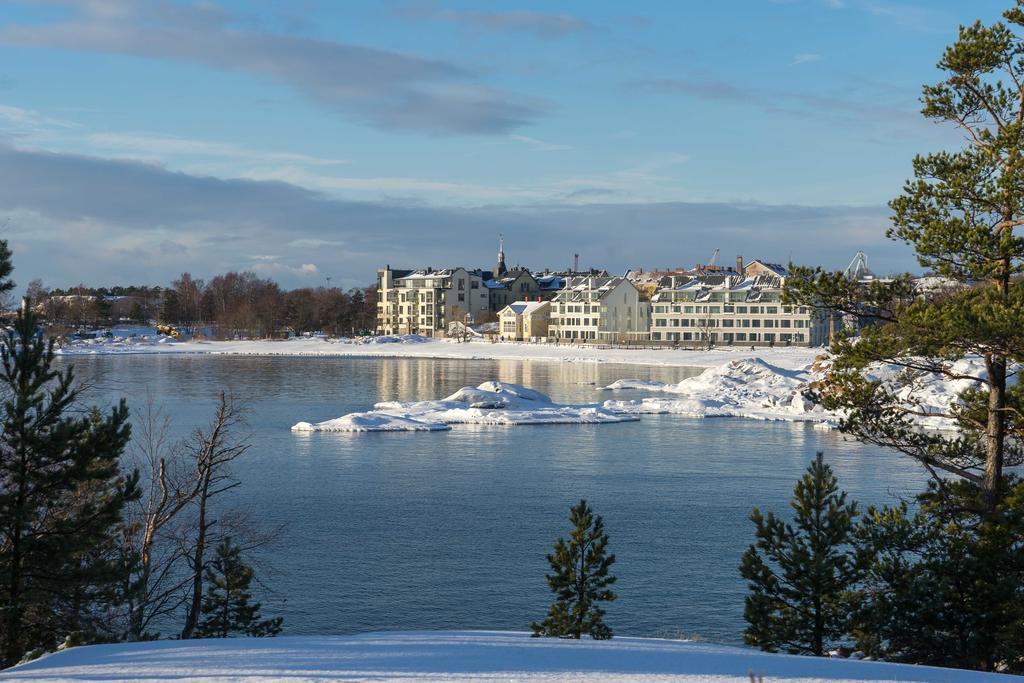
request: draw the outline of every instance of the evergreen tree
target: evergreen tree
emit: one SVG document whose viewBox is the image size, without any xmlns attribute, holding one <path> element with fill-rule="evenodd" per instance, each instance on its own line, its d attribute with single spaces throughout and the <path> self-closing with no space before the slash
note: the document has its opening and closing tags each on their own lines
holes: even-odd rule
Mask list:
<svg viewBox="0 0 1024 683">
<path fill-rule="evenodd" d="M 819 453 L 795 487 L 791 506 L 794 511 L 794 523 L 787 524 L 770 512 L 765 517 L 756 507 L 750 516 L 756 527 L 756 542 L 744 553 L 740 568 L 741 575 L 748 581 L 751 594 L 746 597 L 744 615 L 748 625 L 743 637 L 746 643 L 768 650 L 821 656 L 843 636 L 847 623 L 847 610 L 843 600 L 854 585 L 855 567 L 849 545 L 857 511 L 855 503 L 846 503 L 846 492 L 839 492 L 837 481 L 831 469 Z"/>
<path fill-rule="evenodd" d="M 137 495 L 137 475 L 122 476 L 118 461 L 129 439 L 128 409 L 123 401 L 104 416 L 98 409 L 70 414 L 80 396 L 70 367 L 63 371 L 53 369 L 54 345 L 43 340 L 30 307 L 25 307 L 0 347 L 0 391 L 3 395 L 0 442 L 0 650 L 0 665 L 17 663 L 30 647 L 51 647 L 70 632 L 84 632 L 83 638 L 103 639 L 111 602 L 116 602 L 123 579 L 117 541 L 124 503 Z"/>
<path fill-rule="evenodd" d="M 544 622 L 531 624 L 534 638 L 541 636 L 580 639 L 583 634 L 588 634 L 594 639 L 610 639 L 614 633 L 603 621 L 604 611 L 597 603 L 616 600 L 617 595 L 608 588 L 617 578 L 609 574 L 609 568 L 615 561 L 615 555 L 607 555 L 608 536 L 604 531 L 603 518 L 595 515 L 584 499 L 570 509 L 570 521 L 573 527 L 568 543 L 562 537 L 556 541 L 553 554 L 546 555 L 553 574 L 546 576 L 550 589 L 557 596 Z"/>
<path fill-rule="evenodd" d="M 13 272 L 12 253 L 8 245 L 7 240 L 0 240 L 0 301 L 5 301 L 8 294 L 16 285 L 10 278 L 11 273 Z"/>
<path fill-rule="evenodd" d="M 979 22 L 960 29 L 958 38 L 937 62 L 946 79 L 923 89 L 923 115 L 933 121 L 949 123 L 962 131 L 965 148 L 916 157 L 913 164 L 915 178 L 906 182 L 902 195 L 890 202 L 893 214 L 889 237 L 914 246 L 919 263 L 958 286 L 936 294 L 916 293 L 908 276 L 866 287 L 839 274 L 795 267 L 786 282 L 788 302 L 823 306 L 837 313 L 881 324 L 862 329 L 855 343 L 847 338 L 833 344 L 834 366 L 822 396 L 826 407 L 844 411 L 840 429 L 861 439 L 901 451 L 924 463 L 940 485 L 948 472 L 981 488 L 977 512 L 982 515 L 994 513 L 1002 490 L 1002 470 L 1024 461 L 1024 431 L 1019 418 L 1024 410 L 1024 386 L 1008 387 L 1008 367 L 1024 357 L 1024 282 L 1018 277 L 1024 270 L 1024 239 L 1017 235 L 1024 218 L 1024 2 L 1019 0 L 1004 15 L 1005 21 L 986 27 Z M 926 372 L 957 382 L 972 381 L 980 388 L 943 414 L 958 426 L 958 431 L 922 432 L 912 422 L 924 409 L 914 397 L 915 384 Z M 882 362 L 908 371 L 884 382 L 864 374 L 865 368 Z M 983 359 L 983 367 L 976 371 L 955 362 L 971 354 Z"/>
<path fill-rule="evenodd" d="M 918 500 L 917 512 L 910 514 L 907 504 L 879 510 L 870 508 L 857 528 L 858 558 L 864 572 L 851 630 L 858 648 L 870 656 L 886 660 L 938 666 L 1024 673 L 1024 555 L 1020 545 L 1024 536 L 1024 483 L 1010 482 L 996 511 L 979 525 L 973 513 L 980 493 L 977 487 L 965 482 L 949 484 L 942 494 L 934 484 Z"/>
<path fill-rule="evenodd" d="M 218 545 L 215 557 L 206 571 L 207 590 L 203 600 L 201 611 L 203 617 L 195 632 L 195 637 L 225 638 L 235 633 L 253 637 L 264 637 L 280 634 L 283 618 L 260 620 L 261 603 L 251 601 L 250 585 L 254 576 L 253 569 L 242 561 L 240 548 L 232 542 L 231 537 L 225 537 Z"/>
</svg>

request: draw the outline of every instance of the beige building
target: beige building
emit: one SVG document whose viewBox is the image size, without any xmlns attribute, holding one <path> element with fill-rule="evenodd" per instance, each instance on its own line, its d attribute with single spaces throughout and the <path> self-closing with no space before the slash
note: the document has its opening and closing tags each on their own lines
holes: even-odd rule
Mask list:
<svg viewBox="0 0 1024 683">
<path fill-rule="evenodd" d="M 474 323 L 487 316 L 489 309 L 489 294 L 484 285 L 483 273 L 460 268 L 410 270 L 395 270 L 388 266 L 378 271 L 378 293 L 377 328 L 381 334 L 419 334 L 427 336 L 444 336 L 451 321 Z"/>
<path fill-rule="evenodd" d="M 501 340 L 526 341 L 543 339 L 548 336 L 551 305 L 549 301 L 519 301 L 508 305 L 498 312 L 498 335 Z"/>
<path fill-rule="evenodd" d="M 564 287 L 552 300 L 551 316 L 548 335 L 550 339 L 560 341 L 595 341 L 618 342 L 645 340 L 650 338 L 650 303 L 642 298 L 640 291 L 624 277 L 602 277 L 580 276 L 566 278 Z"/>
<path fill-rule="evenodd" d="M 714 275 L 695 278 L 677 287 L 662 289 L 652 299 L 651 340 L 661 342 L 765 346 L 782 345 L 820 346 L 829 342 L 830 317 L 813 307 L 784 305 L 781 301 L 783 278 L 774 274 L 760 274 L 744 278 L 731 275 Z"/>
</svg>

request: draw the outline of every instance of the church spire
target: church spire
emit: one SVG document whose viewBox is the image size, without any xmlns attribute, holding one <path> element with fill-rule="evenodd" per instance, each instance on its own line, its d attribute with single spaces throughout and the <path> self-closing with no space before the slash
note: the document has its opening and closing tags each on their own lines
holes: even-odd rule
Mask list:
<svg viewBox="0 0 1024 683">
<path fill-rule="evenodd" d="M 494 277 L 504 276 L 508 271 L 505 261 L 505 256 L 503 244 L 503 235 L 499 233 L 499 244 L 498 259 L 494 274 Z"/>
</svg>

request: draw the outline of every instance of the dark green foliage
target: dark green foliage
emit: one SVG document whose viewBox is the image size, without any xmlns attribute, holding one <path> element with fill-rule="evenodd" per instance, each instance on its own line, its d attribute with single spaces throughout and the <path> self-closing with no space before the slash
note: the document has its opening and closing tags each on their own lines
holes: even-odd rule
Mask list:
<svg viewBox="0 0 1024 683">
<path fill-rule="evenodd" d="M 963 482 L 950 485 L 940 497 L 935 486 L 919 498 L 920 510 L 912 515 L 906 505 L 878 510 L 869 509 L 857 531 L 859 561 L 864 573 L 852 631 L 859 648 L 872 657 L 889 660 L 951 667 L 1024 673 L 1024 484 L 1007 482 L 1005 495 L 995 513 L 979 522 L 976 514 L 964 511 L 976 508 L 980 494 L 978 487 Z"/>
<path fill-rule="evenodd" d="M 12 253 L 6 240 L 0 240 L 0 301 L 11 290 L 15 287 L 15 283 L 9 278 L 13 271 L 12 257 Z"/>
<path fill-rule="evenodd" d="M 546 576 L 550 588 L 557 596 L 550 608 L 548 616 L 543 622 L 530 624 L 535 638 L 541 636 L 580 639 L 584 633 L 595 639 L 610 639 L 614 632 L 603 622 L 604 610 L 597 605 L 601 602 L 614 601 L 618 596 L 608 588 L 617 578 L 609 574 L 609 568 L 615 561 L 615 556 L 606 554 L 609 537 L 605 534 L 603 519 L 595 515 L 584 499 L 570 509 L 570 519 L 573 529 L 568 542 L 561 538 L 556 541 L 553 554 L 546 555 L 553 573 Z"/>
<path fill-rule="evenodd" d="M 39 336 L 34 315 L 30 309 L 18 314 L 14 327 L 3 340 L 0 391 L 3 397 L 0 453 L 0 664 L 13 665 L 32 647 L 50 648 L 73 631 L 90 640 L 109 638 L 110 612 L 120 599 L 118 591 L 124 580 L 118 540 L 123 505 L 137 495 L 137 475 L 122 476 L 118 461 L 129 439 L 128 410 L 123 401 L 104 416 L 96 408 L 85 413 L 74 411 L 79 396 L 70 367 L 63 372 L 53 369 L 54 349 Z"/>
<path fill-rule="evenodd" d="M 202 617 L 194 635 L 200 638 L 226 638 L 233 634 L 255 637 L 275 636 L 281 632 L 282 617 L 260 620 L 261 603 L 251 601 L 250 586 L 254 576 L 253 569 L 242 561 L 241 549 L 227 536 L 218 544 L 215 557 L 205 571 L 206 592 L 203 599 L 201 611 Z"/>
<path fill-rule="evenodd" d="M 820 394 L 827 407 L 846 411 L 840 429 L 859 438 L 898 450 L 923 462 L 940 482 L 941 471 L 979 485 L 984 493 L 977 502 L 977 513 L 992 514 L 998 505 L 1003 469 L 1021 463 L 1024 444 L 1016 415 L 1022 407 L 1020 392 L 1007 390 L 1007 366 L 1024 358 L 1024 284 L 1018 276 L 1024 271 L 1024 239 L 1017 234 L 1024 224 L 1024 33 L 1024 0 L 1004 13 L 1005 23 L 961 27 L 957 41 L 947 48 L 938 64 L 946 79 L 923 89 L 923 116 L 958 127 L 965 137 L 965 148 L 954 152 L 945 151 L 914 158 L 914 178 L 905 183 L 902 195 L 890 202 L 893 215 L 888 237 L 914 246 L 920 264 L 960 285 L 944 292 L 913 292 L 908 277 L 867 287 L 817 269 L 794 268 L 787 282 L 787 301 L 818 306 L 867 322 L 884 324 L 862 330 L 856 345 L 845 339 L 834 345 L 835 368 Z M 961 427 L 959 432 L 923 434 L 909 424 L 921 409 L 910 396 L 921 373 L 934 373 L 948 380 L 974 380 L 980 389 L 967 397 L 966 407 L 950 409 L 945 416 Z M 908 370 L 902 376 L 884 384 L 865 377 L 863 371 L 877 362 Z M 974 353 L 984 360 L 984 370 L 966 372 L 953 362 Z"/>
<path fill-rule="evenodd" d="M 846 492 L 839 492 L 836 478 L 820 452 L 795 487 L 791 506 L 794 511 L 793 525 L 786 523 L 770 512 L 765 517 L 756 507 L 750 516 L 756 527 L 756 542 L 744 553 L 740 568 L 741 575 L 748 581 L 751 592 L 745 600 L 744 616 L 748 623 L 743 640 L 765 650 L 822 656 L 843 637 L 847 624 L 847 607 L 845 601 L 856 577 L 850 542 L 857 511 L 856 503 L 846 503 Z"/>
</svg>

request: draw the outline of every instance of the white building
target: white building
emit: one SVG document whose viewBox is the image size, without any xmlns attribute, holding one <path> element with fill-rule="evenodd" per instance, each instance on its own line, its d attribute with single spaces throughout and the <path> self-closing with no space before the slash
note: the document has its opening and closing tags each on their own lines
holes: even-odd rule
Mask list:
<svg viewBox="0 0 1024 683">
<path fill-rule="evenodd" d="M 450 322 L 455 321 L 472 323 L 487 315 L 489 308 L 489 293 L 483 285 L 485 273 L 460 268 L 434 269 L 430 268 L 414 271 L 392 269 L 387 266 L 378 271 L 378 310 L 377 321 L 378 331 L 384 334 L 419 334 L 429 336 L 444 336 Z"/>
<path fill-rule="evenodd" d="M 579 276 L 566 278 L 564 288 L 552 299 L 551 316 L 548 335 L 550 339 L 562 341 L 594 341 L 623 342 L 649 339 L 650 329 L 650 303 L 642 298 L 640 291 L 630 282 L 622 277 Z"/>
<path fill-rule="evenodd" d="M 752 277 L 717 275 L 697 277 L 677 287 L 660 290 L 652 299 L 651 341 L 752 345 L 787 345 L 818 346 L 829 342 L 829 315 L 811 307 L 783 305 L 781 301 L 783 278 L 775 274 L 759 274 Z"/>
</svg>

